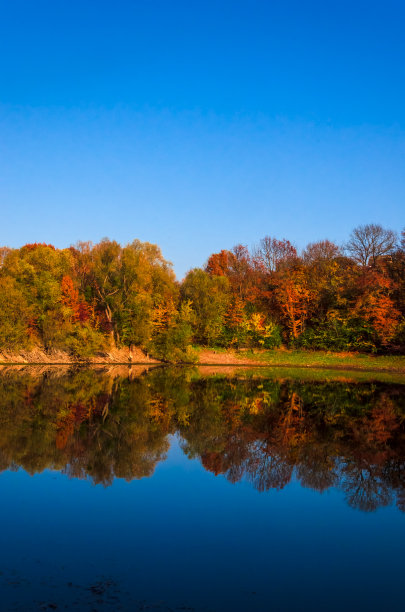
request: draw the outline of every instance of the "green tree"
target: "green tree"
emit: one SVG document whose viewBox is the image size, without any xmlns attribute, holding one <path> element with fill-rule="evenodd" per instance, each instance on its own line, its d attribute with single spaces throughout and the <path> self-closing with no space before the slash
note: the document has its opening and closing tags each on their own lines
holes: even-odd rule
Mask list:
<svg viewBox="0 0 405 612">
<path fill-rule="evenodd" d="M 188 273 L 182 284 L 181 291 L 182 299 L 190 301 L 195 315 L 193 327 L 194 335 L 194 340 L 197 344 L 214 345 L 220 338 L 223 332 L 225 322 L 225 318 L 229 305 L 231 297 L 229 281 L 225 276 L 212 276 L 208 273 L 198 268 L 196 268 Z"/>
</svg>

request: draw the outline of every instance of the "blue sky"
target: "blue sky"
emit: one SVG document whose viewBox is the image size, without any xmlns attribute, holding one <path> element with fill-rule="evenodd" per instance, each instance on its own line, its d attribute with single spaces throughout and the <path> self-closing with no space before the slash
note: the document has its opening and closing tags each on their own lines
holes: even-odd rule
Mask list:
<svg viewBox="0 0 405 612">
<path fill-rule="evenodd" d="M 264 235 L 289 238 L 299 247 L 323 237 L 342 243 L 357 224 L 376 222 L 399 231 L 405 224 L 405 4 L 401 1 L 284 2 L 280 1 L 154 1 L 0 0 L 0 243 L 16 247 L 28 242 L 43 241 L 64 247 L 83 239 L 97 241 L 105 235 L 124 244 L 135 238 L 158 243 L 180 279 L 189 268 L 202 264 L 212 252 L 241 243 L 252 246 Z"/>
</svg>

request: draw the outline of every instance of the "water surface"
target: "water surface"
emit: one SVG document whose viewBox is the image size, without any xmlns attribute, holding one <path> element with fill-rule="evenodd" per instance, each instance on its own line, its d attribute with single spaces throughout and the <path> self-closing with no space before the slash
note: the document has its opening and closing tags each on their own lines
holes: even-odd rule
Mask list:
<svg viewBox="0 0 405 612">
<path fill-rule="evenodd" d="M 0 373 L 0 520 L 0 581 L 2 610 L 185 610 L 208 611 L 254 610 L 402 610 L 403 551 L 405 542 L 405 386 L 376 381 L 356 382 L 350 377 L 324 380 L 317 375 L 294 376 L 235 370 L 156 368 L 146 371 L 137 367 L 107 371 L 21 368 L 4 368 Z"/>
</svg>

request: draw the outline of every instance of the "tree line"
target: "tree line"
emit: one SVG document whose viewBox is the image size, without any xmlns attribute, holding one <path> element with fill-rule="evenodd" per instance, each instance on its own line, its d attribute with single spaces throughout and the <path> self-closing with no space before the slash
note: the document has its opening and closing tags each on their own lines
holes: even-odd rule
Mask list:
<svg viewBox="0 0 405 612">
<path fill-rule="evenodd" d="M 47 244 L 27 244 L 18 249 L 0 248 L 0 350 L 4 352 L 41 347 L 47 351 L 64 350 L 83 360 L 112 348 L 137 345 L 156 357 L 170 361 L 194 361 L 196 346 L 235 348 L 273 348 L 282 345 L 312 349 L 376 352 L 404 351 L 405 342 L 405 231 L 400 235 L 375 224 L 357 227 L 343 247 L 326 240 L 310 243 L 300 254 L 289 240 L 265 236 L 253 250 L 241 245 L 212 254 L 203 267 L 191 269 L 180 283 L 176 279 L 171 265 L 163 256 L 158 246 L 137 240 L 125 246 L 106 238 L 99 243 L 81 242 L 63 250 Z"/>
</svg>

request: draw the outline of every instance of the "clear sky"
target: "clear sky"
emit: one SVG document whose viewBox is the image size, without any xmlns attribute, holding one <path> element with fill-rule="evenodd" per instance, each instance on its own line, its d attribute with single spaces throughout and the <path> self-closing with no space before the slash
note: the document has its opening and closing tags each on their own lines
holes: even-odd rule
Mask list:
<svg viewBox="0 0 405 612">
<path fill-rule="evenodd" d="M 0 0 L 0 244 L 16 247 L 28 242 L 50 242 L 61 248 L 81 240 L 97 241 L 106 235 L 124 244 L 136 238 L 159 244 L 180 279 L 189 268 L 202 265 L 211 253 L 240 243 L 252 246 L 266 235 L 290 239 L 299 247 L 324 237 L 342 243 L 356 225 L 373 222 L 399 231 L 405 224 L 405 2 L 401 0 L 278 1 L 164 0 Z"/>
</svg>

